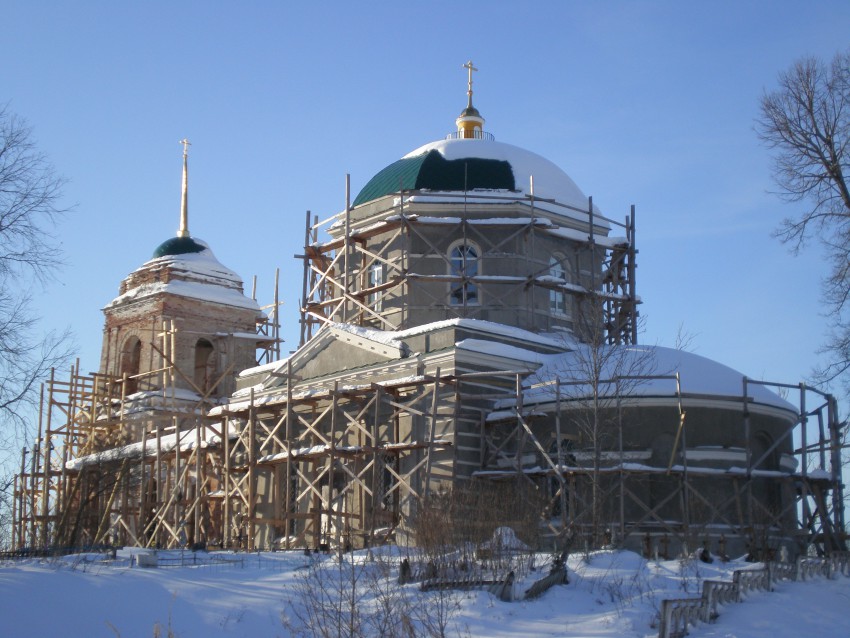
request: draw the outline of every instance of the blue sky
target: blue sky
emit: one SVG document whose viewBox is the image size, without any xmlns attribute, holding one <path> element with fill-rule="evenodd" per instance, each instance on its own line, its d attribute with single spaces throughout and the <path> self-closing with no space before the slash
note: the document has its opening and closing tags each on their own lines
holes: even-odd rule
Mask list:
<svg viewBox="0 0 850 638">
<path fill-rule="evenodd" d="M 179 217 L 182 137 L 190 138 L 190 230 L 247 281 L 258 275 L 260 302 L 270 302 L 275 267 L 281 268 L 285 349 L 297 347 L 301 263 L 305 210 L 326 218 L 344 206 L 344 175 L 350 172 L 353 195 L 377 171 L 419 145 L 446 136 L 465 103 L 465 60 L 476 62 L 475 102 L 497 139 L 535 151 L 562 167 L 610 218 L 621 219 L 637 205 L 638 289 L 646 322 L 642 342 L 672 345 L 680 323 L 694 337 L 695 350 L 756 378 L 796 382 L 809 372 L 829 322 L 819 314 L 819 280 L 825 269 L 816 243 L 797 258 L 769 235 L 782 218 L 801 210 L 770 195 L 769 154 L 752 132 L 760 95 L 801 55 L 828 57 L 850 45 L 850 4 L 843 0 L 815 2 L 477 2 L 90 2 L 68 3 L 13 0 L 4 4 L 4 27 L 0 45 L 0 100 L 29 121 L 38 144 L 67 179 L 66 201 L 77 206 L 58 229 L 68 265 L 53 284 L 35 293 L 45 329 L 69 325 L 77 335 L 84 372 L 98 368 L 103 306 L 116 296 L 120 280 L 150 257 L 154 247 L 175 233 Z"/>
</svg>

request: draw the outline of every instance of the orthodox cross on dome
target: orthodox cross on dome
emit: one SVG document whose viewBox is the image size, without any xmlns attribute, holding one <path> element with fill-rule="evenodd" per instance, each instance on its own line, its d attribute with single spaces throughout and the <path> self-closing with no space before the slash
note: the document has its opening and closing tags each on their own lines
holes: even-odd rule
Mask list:
<svg viewBox="0 0 850 638">
<path fill-rule="evenodd" d="M 472 73 L 478 70 L 471 60 L 462 65 L 462 68 L 466 69 L 468 73 L 468 102 L 466 107 L 455 121 L 457 126 L 457 137 L 463 139 L 481 139 L 485 137 L 482 128 L 484 123 L 484 119 L 476 108 L 472 105 L 473 85 Z"/>
<path fill-rule="evenodd" d="M 462 67 L 468 69 L 468 88 L 467 92 L 468 98 L 468 107 L 472 107 L 472 96 L 473 92 L 472 88 L 473 82 L 472 75 L 473 71 L 478 71 L 478 69 L 473 66 L 473 62 L 470 60 L 465 63 Z"/>
<path fill-rule="evenodd" d="M 188 150 L 190 144 L 189 140 L 185 138 L 178 143 L 183 144 L 183 162 L 182 185 L 181 211 L 180 220 L 180 226 L 176 237 L 189 237 L 188 220 Z"/>
</svg>

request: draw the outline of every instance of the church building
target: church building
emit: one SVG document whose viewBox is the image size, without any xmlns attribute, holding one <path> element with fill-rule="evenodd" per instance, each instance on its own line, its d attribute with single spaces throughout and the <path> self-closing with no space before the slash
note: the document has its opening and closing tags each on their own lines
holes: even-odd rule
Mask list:
<svg viewBox="0 0 850 638">
<path fill-rule="evenodd" d="M 452 527 L 479 521 L 473 534 L 490 535 L 494 526 L 513 525 L 526 543 L 542 548 L 623 545 L 649 554 L 705 545 L 715 551 L 767 555 L 784 547 L 793 553 L 843 547 L 838 417 L 834 398 L 800 384 L 757 382 L 721 364 L 688 352 L 639 344 L 634 206 L 618 219 L 603 213 L 560 167 L 532 152 L 494 139 L 473 101 L 473 65 L 469 62 L 466 104 L 448 137 L 422 145 L 376 173 L 342 211 L 323 221 L 306 218 L 300 317 L 300 344 L 290 356 L 277 357 L 276 305 L 272 319 L 243 290 L 242 279 L 217 261 L 208 245 L 189 234 L 186 145 L 180 230 L 120 284 L 119 296 L 106 306 L 101 370 L 65 387 L 51 379 L 47 391 L 75 409 L 47 419 L 17 493 L 16 543 L 121 543 L 143 545 L 270 549 L 366 546 L 383 542 L 416 543 L 429 508 L 445 509 Z"/>
</svg>

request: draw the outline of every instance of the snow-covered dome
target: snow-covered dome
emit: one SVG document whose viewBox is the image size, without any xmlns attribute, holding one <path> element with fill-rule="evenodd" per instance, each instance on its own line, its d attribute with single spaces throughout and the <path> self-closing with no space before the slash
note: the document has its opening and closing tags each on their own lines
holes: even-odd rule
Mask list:
<svg viewBox="0 0 850 638">
<path fill-rule="evenodd" d="M 377 173 L 363 188 L 354 201 L 354 207 L 398 191 L 400 187 L 406 190 L 427 190 L 439 192 L 488 191 L 501 191 L 516 194 L 520 200 L 531 194 L 531 177 L 534 177 L 534 194 L 536 198 L 550 199 L 583 210 L 587 209 L 588 199 L 572 179 L 555 164 L 537 154 L 519 147 L 489 139 L 450 138 L 423 145 Z"/>
<path fill-rule="evenodd" d="M 106 309 L 129 303 L 158 294 L 164 293 L 232 306 L 260 311 L 256 301 L 244 295 L 242 279 L 233 271 L 221 264 L 207 244 L 198 238 L 178 237 L 167 240 L 157 248 L 153 257 L 132 273 L 122 282 L 119 296 L 106 305 Z"/>
<path fill-rule="evenodd" d="M 649 397 L 677 397 L 676 385 L 672 375 L 679 374 L 681 394 L 685 396 L 742 403 L 743 374 L 721 363 L 687 351 L 657 346 L 640 345 L 606 346 L 594 355 L 591 346 L 576 343 L 572 352 L 548 357 L 533 379 L 535 381 L 557 377 L 569 383 L 592 376 L 590 371 L 599 366 L 599 380 L 610 380 L 616 377 L 640 376 L 657 377 L 628 382 L 625 392 L 631 396 Z M 763 385 L 752 383 L 747 386 L 748 402 L 752 405 L 762 405 L 786 411 L 793 416 L 797 408 Z M 552 400 L 552 390 L 548 388 L 526 390 L 525 403 L 540 403 Z M 593 389 L 589 386 L 572 386 L 569 394 L 576 398 L 590 395 Z M 613 383 L 603 383 L 598 391 L 609 396 L 617 391 Z"/>
</svg>

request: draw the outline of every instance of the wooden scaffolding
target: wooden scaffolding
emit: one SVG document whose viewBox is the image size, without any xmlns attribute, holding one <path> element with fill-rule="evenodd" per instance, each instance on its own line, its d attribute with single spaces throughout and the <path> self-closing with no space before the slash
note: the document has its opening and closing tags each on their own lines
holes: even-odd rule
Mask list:
<svg viewBox="0 0 850 638">
<path fill-rule="evenodd" d="M 529 314 L 528 329 L 547 329 L 537 323 L 530 300 L 536 289 L 550 291 L 600 307 L 593 311 L 594 320 L 601 318 L 607 343 L 637 343 L 638 299 L 635 282 L 635 206 L 622 223 L 595 214 L 591 197 L 585 210 L 546 199 L 546 203 L 566 216 L 580 215 L 588 219 L 586 232 L 559 226 L 540 211 L 540 201 L 529 195 L 521 202 L 520 217 L 480 218 L 481 212 L 493 211 L 493 207 L 517 202 L 516 197 L 469 192 L 471 200 L 459 210 L 432 216 L 417 212 L 419 190 L 400 190 L 387 199 L 388 208 L 371 211 L 365 219 L 355 220 L 348 205 L 343 212 L 321 221 L 306 211 L 304 260 L 300 346 L 309 341 L 321 326 L 333 321 L 394 331 L 416 325 L 420 312 L 441 308 L 445 319 L 456 317 L 477 317 L 482 313 L 509 307 Z M 481 247 L 483 263 L 516 258 L 524 263 L 523 274 L 452 273 L 451 258 L 425 231 L 437 228 L 443 236 L 473 241 Z M 593 265 L 578 283 L 550 277 L 551 262 L 537 262 L 533 259 L 535 242 L 554 233 L 569 239 Z M 446 304 L 446 295 L 430 292 L 426 285 L 441 281 L 447 286 L 475 286 L 487 299 L 486 305 Z M 416 273 L 412 263 L 429 259 L 444 265 L 442 275 Z M 505 247 L 521 236 L 530 247 L 521 255 L 507 253 Z M 428 201 L 456 203 L 457 196 L 427 192 Z M 414 290 L 424 292 L 420 307 L 411 302 Z M 426 247 L 423 253 L 412 253 L 413 240 Z M 625 234 L 614 237 L 600 231 L 607 227 Z M 483 226 L 501 231 L 497 235 L 481 231 Z M 332 237 L 329 241 L 319 241 L 320 230 Z M 377 266 L 383 270 L 379 279 L 371 275 Z M 393 298 L 406 300 L 392 307 L 388 301 Z"/>
<path fill-rule="evenodd" d="M 52 370 L 50 379 L 42 385 L 37 434 L 32 449 L 23 448 L 20 472 L 14 483 L 12 549 L 99 545 L 113 542 L 142 546 L 173 547 L 202 542 L 215 537 L 217 509 L 212 495 L 223 483 L 221 449 L 222 431 L 220 422 L 206 415 L 217 402 L 211 398 L 220 382 L 234 371 L 228 368 L 201 387 L 174 363 L 176 329 L 173 322 L 164 322 L 151 336 L 152 360 L 146 372 L 120 377 L 98 373 L 83 375 L 77 361 L 65 380 Z M 258 323 L 258 357 L 267 357 L 266 350 L 278 347 L 277 328 L 272 321 Z M 220 341 L 244 336 L 219 335 Z M 177 389 L 179 385 L 192 389 L 188 394 Z"/>
<path fill-rule="evenodd" d="M 640 382 L 663 379 L 676 383 L 678 408 L 676 439 L 667 467 L 653 467 L 640 463 L 630 463 L 623 442 L 622 406 L 630 399 L 627 393 L 606 397 L 606 408 L 616 410 L 619 446 L 602 451 L 608 462 L 594 466 L 591 462 L 582 462 L 560 444 L 552 448 L 535 433 L 534 420 L 545 417 L 542 412 L 524 408 L 522 377 L 517 375 L 514 407 L 500 418 L 482 422 L 482 471 L 475 473 L 476 480 L 529 482 L 548 494 L 549 504 L 541 519 L 555 541 L 598 545 L 601 540 L 592 536 L 601 530 L 608 542 L 638 540 L 648 556 L 653 542 L 665 554 L 674 547 L 695 547 L 709 537 L 744 538 L 753 556 L 763 558 L 776 550 L 776 536 L 791 537 L 802 554 L 812 550 L 821 555 L 846 549 L 846 539 L 841 457 L 846 423 L 839 422 L 835 397 L 803 384 L 793 385 L 742 378 L 741 413 L 746 465 L 734 472 L 687 465 L 686 419 L 678 374 L 667 376 L 632 377 Z M 756 450 L 751 437 L 749 388 L 758 385 L 798 392 L 799 409 L 795 423 L 766 450 Z M 588 382 L 565 383 L 557 379 L 534 384 L 525 390 L 549 386 L 556 397 L 552 415 L 556 441 L 565 441 L 561 424 L 574 400 L 567 387 Z M 784 472 L 760 470 L 763 461 L 790 439 L 798 470 Z M 661 478 L 667 485 L 664 497 L 649 503 L 635 486 Z M 758 489 L 780 490 L 782 507 L 772 508 L 757 496 Z M 594 510 L 591 484 L 598 484 L 598 497 L 607 505 L 601 521 L 591 521 Z M 706 485 L 727 484 L 726 497 L 717 501 L 707 494 Z M 619 388 L 623 379 L 600 380 L 600 387 Z M 513 468 L 498 467 L 497 458 L 513 460 Z M 669 507 L 677 509 L 678 515 L 671 519 Z M 814 432 L 809 422 L 814 418 L 818 424 Z M 627 508 L 639 515 L 626 516 Z M 666 507 L 668 516 L 659 514 Z"/>
<path fill-rule="evenodd" d="M 147 547 L 183 547 L 198 544 L 236 548 L 337 546 L 370 543 L 393 532 L 405 510 L 429 488 L 433 464 L 432 450 L 449 449 L 451 444 L 435 436 L 452 415 L 445 413 L 455 388 L 450 378 L 424 374 L 391 383 L 294 391 L 295 376 L 286 373 L 286 392 L 272 400 L 255 400 L 252 392 L 247 401 L 216 411 L 209 397 L 215 384 L 206 390 L 195 388 L 200 400 L 188 403 L 174 395 L 174 375 L 182 374 L 171 359 L 174 327 L 165 325 L 160 336 L 162 365 L 151 373 L 122 378 L 80 374 L 75 366 L 66 382 L 53 377 L 43 386 L 42 423 L 35 454 L 24 449 L 22 470 L 15 480 L 13 549 L 80 547 L 108 544 L 123 544 Z M 158 377 L 148 384 L 161 388 L 141 401 L 125 388 L 146 388 L 150 377 Z M 417 420 L 417 430 L 401 427 L 404 421 Z"/>
<path fill-rule="evenodd" d="M 412 502 L 428 491 L 433 470 L 433 453 L 451 446 L 437 434 L 451 415 L 446 413 L 447 397 L 455 395 L 452 378 L 424 374 L 391 382 L 342 387 L 338 384 L 306 391 L 296 388 L 297 378 L 288 371 L 283 373 L 285 390 L 278 396 L 257 398 L 252 392 L 246 400 L 219 411 L 223 423 L 231 423 L 231 436 L 225 439 L 225 483 L 223 493 L 223 545 L 251 550 L 263 547 L 349 547 L 373 544 L 392 534 L 401 521 L 401 512 L 410 511 Z M 419 424 L 412 429 L 402 425 L 412 420 Z M 260 481 L 263 485 L 262 494 L 257 492 Z"/>
</svg>

